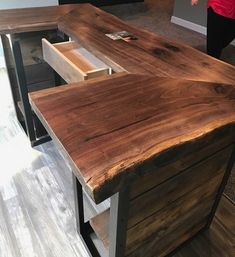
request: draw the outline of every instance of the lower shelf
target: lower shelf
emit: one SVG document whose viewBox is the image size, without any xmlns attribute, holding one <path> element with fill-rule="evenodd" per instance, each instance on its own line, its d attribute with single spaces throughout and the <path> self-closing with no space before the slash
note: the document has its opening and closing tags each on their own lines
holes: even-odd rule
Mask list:
<svg viewBox="0 0 235 257">
<path fill-rule="evenodd" d="M 97 236 L 102 242 L 107 250 L 109 247 L 109 223 L 110 211 L 109 209 L 100 214 L 90 220 L 90 224 Z"/>
<path fill-rule="evenodd" d="M 198 257 L 205 256 L 205 253 L 212 252 L 218 252 L 219 254 L 223 252 L 225 256 L 232 257 L 233 255 L 233 246 L 232 241 L 234 224 L 234 217 L 235 205 L 224 196 L 223 196 L 220 203 L 213 222 L 209 230 L 199 234 L 191 241 L 178 250 L 173 257 L 179 257 L 177 256 L 186 257 L 191 256 Z M 110 210 L 108 209 L 90 220 L 90 224 L 97 236 L 102 242 L 106 249 L 110 248 L 109 247 L 109 222 Z"/>
</svg>

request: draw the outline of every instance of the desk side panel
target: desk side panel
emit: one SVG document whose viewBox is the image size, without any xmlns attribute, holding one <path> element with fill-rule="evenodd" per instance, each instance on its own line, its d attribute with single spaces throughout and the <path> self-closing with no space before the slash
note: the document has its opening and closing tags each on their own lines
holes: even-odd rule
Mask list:
<svg viewBox="0 0 235 257">
<path fill-rule="evenodd" d="M 232 152 L 232 146 L 230 146 L 186 170 L 158 185 L 153 188 L 145 189 L 146 191 L 137 197 L 133 198 L 130 205 L 127 238 L 127 245 L 126 256 L 144 256 L 149 257 L 160 256 L 164 256 L 174 250 L 175 248 L 201 230 L 206 225 L 217 195 L 218 190 L 224 176 L 230 156 Z M 133 186 L 132 191 L 137 190 Z M 156 179 L 153 174 L 152 180 Z"/>
</svg>

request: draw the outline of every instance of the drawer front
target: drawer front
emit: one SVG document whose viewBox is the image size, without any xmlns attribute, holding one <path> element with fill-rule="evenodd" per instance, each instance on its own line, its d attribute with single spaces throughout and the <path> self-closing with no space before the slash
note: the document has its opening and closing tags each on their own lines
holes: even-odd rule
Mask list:
<svg viewBox="0 0 235 257">
<path fill-rule="evenodd" d="M 73 41 L 65 42 L 62 43 L 52 44 L 48 41 L 46 39 L 42 39 L 43 58 L 67 83 L 71 83 L 92 78 L 99 77 L 97 76 L 107 75 L 111 74 L 111 69 L 105 64 L 93 55 Z"/>
</svg>

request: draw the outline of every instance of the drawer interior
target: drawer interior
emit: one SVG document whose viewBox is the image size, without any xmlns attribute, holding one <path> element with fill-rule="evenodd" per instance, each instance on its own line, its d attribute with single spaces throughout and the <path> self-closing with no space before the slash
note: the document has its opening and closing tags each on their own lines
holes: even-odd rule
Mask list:
<svg viewBox="0 0 235 257">
<path fill-rule="evenodd" d="M 109 69 L 109 67 L 91 53 L 84 48 L 79 45 L 75 42 L 74 41 L 70 41 L 68 42 L 58 43 L 53 45 L 64 57 L 68 59 L 75 65 L 83 71 L 83 72 L 88 73 L 94 70 L 101 69 Z"/>
<path fill-rule="evenodd" d="M 69 41 L 60 43 L 52 44 L 48 41 L 46 39 L 42 39 L 43 57 L 46 62 L 68 83 L 79 82 L 79 81 L 106 75 L 110 75 L 112 72 L 111 68 L 108 66 L 94 55 L 74 41 Z"/>
</svg>

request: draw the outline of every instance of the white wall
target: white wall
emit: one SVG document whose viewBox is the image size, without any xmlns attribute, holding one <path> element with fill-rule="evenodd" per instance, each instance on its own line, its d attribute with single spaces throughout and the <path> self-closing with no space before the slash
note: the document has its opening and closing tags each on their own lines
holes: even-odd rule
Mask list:
<svg viewBox="0 0 235 257">
<path fill-rule="evenodd" d="M 0 9 L 4 9 L 19 8 L 36 7 L 47 6 L 58 5 L 58 0 L 0 0 Z"/>
<path fill-rule="evenodd" d="M 173 14 L 171 18 L 171 22 L 172 22 L 179 25 L 206 35 L 206 25 L 207 15 L 206 2 L 205 0 L 199 1 L 198 5 L 194 6 L 191 6 L 191 1 L 189 0 L 176 0 L 174 5 L 174 9 Z M 231 44 L 235 45 L 235 39 Z"/>
</svg>

